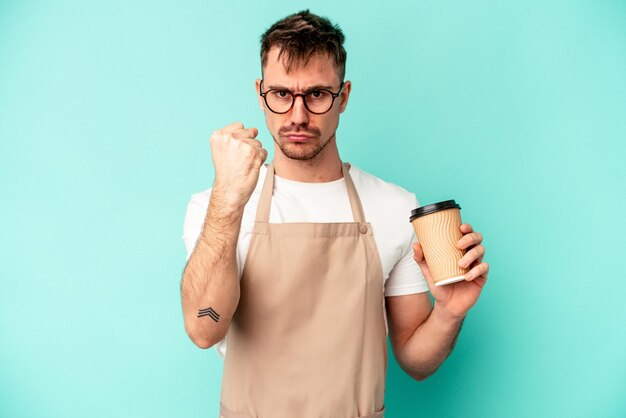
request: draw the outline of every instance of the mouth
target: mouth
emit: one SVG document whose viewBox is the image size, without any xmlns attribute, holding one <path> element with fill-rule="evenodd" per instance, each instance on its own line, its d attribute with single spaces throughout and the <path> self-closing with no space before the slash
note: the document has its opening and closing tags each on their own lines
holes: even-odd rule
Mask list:
<svg viewBox="0 0 626 418">
<path fill-rule="evenodd" d="M 287 134 L 282 136 L 287 139 L 288 142 L 299 143 L 310 141 L 315 136 L 300 134 Z"/>
</svg>

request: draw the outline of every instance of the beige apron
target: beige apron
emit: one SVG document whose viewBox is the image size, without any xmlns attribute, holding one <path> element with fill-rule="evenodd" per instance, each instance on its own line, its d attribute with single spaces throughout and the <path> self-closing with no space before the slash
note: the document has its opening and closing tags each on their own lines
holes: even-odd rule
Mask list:
<svg viewBox="0 0 626 418">
<path fill-rule="evenodd" d="M 355 222 L 341 223 L 293 223 L 271 224 L 269 218 L 274 179 L 273 162 L 268 168 L 257 211 L 253 233 L 242 275 L 240 301 L 227 333 L 227 347 L 223 375 L 220 413 L 223 418 L 330 418 L 383 417 L 387 355 L 387 329 L 384 300 L 382 267 L 370 224 L 365 222 L 361 203 L 345 163 L 342 167 Z"/>
</svg>

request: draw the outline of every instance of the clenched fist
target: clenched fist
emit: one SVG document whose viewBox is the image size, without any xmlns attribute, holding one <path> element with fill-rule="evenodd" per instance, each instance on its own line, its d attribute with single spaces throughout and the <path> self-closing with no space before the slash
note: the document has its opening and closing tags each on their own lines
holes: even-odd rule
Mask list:
<svg viewBox="0 0 626 418">
<path fill-rule="evenodd" d="M 241 207 L 247 203 L 257 183 L 261 166 L 266 160 L 268 153 L 262 146 L 261 142 L 255 139 L 259 131 L 255 128 L 244 129 L 243 123 L 236 122 L 214 132 L 210 138 L 210 142 L 215 172 L 214 190 L 219 193 L 224 204 Z"/>
</svg>

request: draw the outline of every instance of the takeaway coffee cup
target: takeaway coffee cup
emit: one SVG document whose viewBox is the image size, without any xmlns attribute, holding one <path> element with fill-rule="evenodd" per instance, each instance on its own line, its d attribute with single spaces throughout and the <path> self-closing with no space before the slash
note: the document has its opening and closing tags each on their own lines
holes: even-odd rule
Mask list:
<svg viewBox="0 0 626 418">
<path fill-rule="evenodd" d="M 459 268 L 458 263 L 465 252 L 457 247 L 457 243 L 463 235 L 460 229 L 461 222 L 460 207 L 453 199 L 419 207 L 411 211 L 410 221 L 413 225 L 418 240 L 422 247 L 425 259 L 434 281 L 437 286 L 445 285 L 463 280 L 470 268 Z"/>
</svg>

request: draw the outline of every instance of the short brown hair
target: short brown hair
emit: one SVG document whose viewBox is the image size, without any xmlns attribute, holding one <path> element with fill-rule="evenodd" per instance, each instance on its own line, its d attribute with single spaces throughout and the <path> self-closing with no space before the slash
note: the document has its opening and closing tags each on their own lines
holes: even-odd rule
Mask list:
<svg viewBox="0 0 626 418">
<path fill-rule="evenodd" d="M 326 53 L 336 61 L 340 82 L 344 80 L 346 59 L 347 55 L 343 45 L 345 37 L 342 31 L 338 25 L 334 25 L 326 18 L 310 13 L 308 9 L 288 16 L 272 25 L 261 37 L 261 57 L 262 69 L 266 66 L 268 53 L 273 46 L 279 47 L 279 58 L 283 57 L 285 68 L 289 72 L 294 64 L 306 64 L 313 54 Z"/>
</svg>

